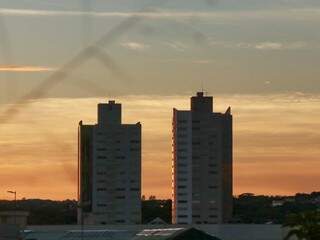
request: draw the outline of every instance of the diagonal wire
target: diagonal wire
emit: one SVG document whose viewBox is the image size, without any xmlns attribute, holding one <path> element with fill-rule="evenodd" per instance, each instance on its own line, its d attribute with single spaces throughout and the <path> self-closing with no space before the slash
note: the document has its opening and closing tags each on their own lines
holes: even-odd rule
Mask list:
<svg viewBox="0 0 320 240">
<path fill-rule="evenodd" d="M 105 46 L 109 44 L 113 41 L 119 36 L 136 24 L 140 19 L 135 16 L 135 17 L 130 18 L 121 23 L 104 36 L 93 45 L 81 50 L 78 54 L 65 64 L 62 67 L 47 78 L 40 84 L 34 88 L 28 93 L 22 97 L 6 110 L 4 112 L 0 117 L 0 122 L 5 123 L 9 121 L 13 117 L 18 114 L 21 110 L 29 104 L 28 100 L 35 98 L 39 98 L 44 96 L 47 92 L 50 89 L 66 79 L 69 75 L 72 70 L 78 67 L 82 64 L 89 58 L 93 56 L 97 51 L 95 50 L 95 46 Z"/>
<path fill-rule="evenodd" d="M 28 101 L 33 98 L 39 98 L 45 95 L 47 91 L 58 84 L 66 79 L 70 73 L 70 71 L 78 67 L 91 57 L 96 53 L 95 47 L 99 47 L 102 48 L 106 47 L 115 41 L 118 37 L 122 35 L 130 29 L 134 27 L 136 24 L 144 18 L 134 13 L 131 17 L 129 17 L 113 28 L 92 45 L 80 51 L 78 54 L 65 64 L 58 70 L 47 78 L 40 84 L 18 100 L 15 104 L 11 105 L 0 117 L 0 122 L 5 123 L 20 112 L 22 108 L 29 104 Z M 97 58 L 106 60 L 105 56 L 102 58 L 103 55 L 99 54 Z M 169 0 L 163 0 L 162 4 L 166 3 Z M 139 12 L 144 12 L 146 8 L 144 8 Z M 111 66 L 115 67 L 115 64 L 111 64 Z M 119 72 L 117 68 L 114 72 Z M 111 58 L 108 57 L 109 63 Z"/>
<path fill-rule="evenodd" d="M 61 68 L 46 79 L 44 81 L 21 98 L 13 105 L 8 108 L 0 117 L 0 121 L 4 123 L 8 121 L 17 114 L 18 114 L 22 107 L 28 104 L 28 100 L 35 98 L 39 98 L 43 96 L 50 89 L 59 83 L 65 80 L 65 79 L 70 73 L 70 71 L 83 64 L 86 60 L 96 54 L 98 59 L 102 60 L 103 64 L 107 62 L 108 67 L 112 69 L 117 74 L 121 73 L 118 68 L 115 64 L 115 62 L 111 62 L 111 58 L 105 54 L 101 54 L 101 52 L 97 51 L 97 47 L 105 47 L 113 42 L 121 35 L 136 25 L 143 18 L 137 15 L 133 15 L 120 23 L 120 24 L 113 28 L 96 42 L 96 43 L 80 51 L 77 55 L 64 65 Z M 199 36 L 203 36 L 202 33 L 197 32 Z"/>
<path fill-rule="evenodd" d="M 137 15 L 128 18 L 112 29 L 92 45 L 81 50 L 78 54 L 65 64 L 57 71 L 52 74 L 41 83 L 21 98 L 4 112 L 0 117 L 0 123 L 5 123 L 9 121 L 19 113 L 22 109 L 30 104 L 30 99 L 43 97 L 47 92 L 47 91 L 63 81 L 71 74 L 73 70 L 81 65 L 88 59 L 92 57 L 99 60 L 103 65 L 110 69 L 113 74 L 127 80 L 131 79 L 111 57 L 101 49 L 108 46 L 114 42 L 117 38 L 125 33 L 139 23 L 144 18 Z M 70 151 L 73 147 L 69 144 L 64 142 L 54 134 L 47 130 L 43 132 L 44 136 L 54 142 L 61 149 Z M 101 87 L 88 81 L 79 81 L 75 87 L 82 88 L 92 92 L 104 94 L 104 93 Z M 85 38 L 85 33 L 92 35 L 92 24 L 89 19 L 84 19 L 84 38 Z M 193 30 L 195 36 L 199 36 L 201 40 L 206 38 L 205 34 L 202 33 L 196 29 L 194 27 L 183 22 L 177 21 L 177 22 L 186 26 Z M 0 35 L 6 37 L 7 35 L 1 33 L 6 31 L 5 25 L 1 20 L 1 15 L 0 17 Z M 87 10 L 88 13 L 91 9 L 89 1 L 83 0 L 84 6 Z M 2 38 L 0 40 L 4 46 L 10 46 L 10 43 L 8 39 L 3 41 Z M 69 171 L 65 170 L 73 181 L 74 177 L 70 175 Z M 84 44 L 88 44 L 89 40 L 88 39 L 84 39 Z M 10 50 L 10 48 L 3 47 L 4 50 Z M 10 53 L 5 55 L 10 56 Z M 90 21 L 86 23 L 85 21 Z M 5 58 L 10 59 L 10 57 Z"/>
<path fill-rule="evenodd" d="M 136 14 L 131 15 L 133 16 L 127 18 L 117 25 L 104 35 L 92 45 L 87 47 L 82 50 L 66 63 L 62 67 L 47 78 L 44 81 L 34 88 L 28 93 L 16 101 L 16 103 L 10 106 L 4 112 L 0 117 L 0 123 L 7 123 L 11 119 L 17 115 L 23 108 L 30 104 L 28 100 L 35 98 L 39 98 L 44 96 L 47 92 L 47 91 L 63 81 L 69 76 L 71 71 L 78 67 L 82 64 L 86 62 L 86 60 L 94 56 L 96 52 L 96 47 L 104 48 L 108 46 L 114 42 L 118 38 L 132 28 L 138 24 L 144 18 Z M 139 12 L 144 12 L 149 8 L 144 8 Z M 165 3 L 169 0 L 164 0 L 160 3 Z M 151 12 L 150 8 L 148 12 Z"/>
<path fill-rule="evenodd" d="M 133 82 L 133 78 L 127 73 L 113 60 L 109 54 L 105 53 L 102 49 L 96 48 L 95 49 L 95 55 L 94 53 L 95 58 L 101 62 L 106 68 L 110 69 L 112 74 L 115 76 L 119 77 L 120 79 L 125 81 L 127 84 Z"/>
</svg>

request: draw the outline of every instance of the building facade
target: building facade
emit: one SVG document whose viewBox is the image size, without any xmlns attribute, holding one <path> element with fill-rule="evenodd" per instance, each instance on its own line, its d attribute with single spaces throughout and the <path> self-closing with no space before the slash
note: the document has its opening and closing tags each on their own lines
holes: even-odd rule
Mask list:
<svg viewBox="0 0 320 240">
<path fill-rule="evenodd" d="M 174 224 L 210 224 L 225 223 L 231 220 L 232 214 L 232 195 L 233 191 L 232 176 L 232 164 L 233 158 L 232 147 L 232 117 L 230 108 L 224 113 L 219 113 L 213 112 L 213 98 L 209 96 L 204 96 L 204 92 L 198 92 L 197 95 L 191 98 L 191 111 L 185 111 L 173 110 L 173 143 L 172 184 L 173 196 L 172 219 Z"/>
<path fill-rule="evenodd" d="M 79 203 L 78 218 L 78 224 L 137 224 L 141 223 L 141 124 L 122 124 L 121 115 L 121 105 L 110 100 L 109 103 L 98 104 L 98 123 L 94 125 L 84 125 L 81 120 L 79 124 L 78 139 L 78 199 Z"/>
</svg>

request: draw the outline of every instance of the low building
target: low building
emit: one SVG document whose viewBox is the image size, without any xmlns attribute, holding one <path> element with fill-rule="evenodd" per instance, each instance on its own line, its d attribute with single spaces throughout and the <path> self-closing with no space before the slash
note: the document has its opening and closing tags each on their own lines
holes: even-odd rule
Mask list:
<svg viewBox="0 0 320 240">
<path fill-rule="evenodd" d="M 168 223 L 167 223 L 162 219 L 158 217 L 154 219 L 147 224 L 150 225 L 168 225 Z"/>
<path fill-rule="evenodd" d="M 220 239 L 210 235 L 206 233 L 205 232 L 195 228 L 166 228 L 162 229 L 147 229 L 142 231 L 136 235 L 133 239 L 134 240 L 220 240 Z"/>
<path fill-rule="evenodd" d="M 93 229 L 91 230 L 78 230 L 56 231 L 47 231 L 43 230 L 29 231 L 24 231 L 23 240 L 80 240 L 129 240 L 134 237 L 134 233 L 126 230 L 121 230 L 99 229 Z"/>
<path fill-rule="evenodd" d="M 293 198 L 288 197 L 288 198 L 277 199 L 272 201 L 272 207 L 277 207 L 282 206 L 287 203 L 291 203 L 295 202 L 295 199 Z"/>
<path fill-rule="evenodd" d="M 285 202 L 284 200 L 273 200 L 272 203 L 272 207 L 276 207 L 283 206 Z"/>
<path fill-rule="evenodd" d="M 20 238 L 20 230 L 19 226 L 15 225 L 4 224 L 0 224 L 0 240 L 19 240 Z"/>
<path fill-rule="evenodd" d="M 88 240 L 92 240 L 101 239 L 101 235 L 106 240 L 112 240 L 121 238 L 121 240 L 131 240 L 144 230 L 153 229 L 157 228 L 160 232 L 166 229 L 170 228 L 174 229 L 178 228 L 183 229 L 195 228 L 219 239 L 224 240 L 283 240 L 283 237 L 287 234 L 287 230 L 283 229 L 281 225 L 267 224 L 227 224 L 217 225 L 202 224 L 200 225 L 121 225 L 88 225 L 82 227 L 78 225 L 48 226 L 28 226 L 25 230 L 25 235 L 24 240 L 55 240 L 59 239 L 77 240 L 81 240 L 81 236 L 85 236 L 83 239 Z M 113 238 L 109 237 L 113 234 Z M 83 235 L 81 234 L 83 228 Z"/>
<path fill-rule="evenodd" d="M 21 227 L 25 227 L 27 225 L 27 221 L 29 214 L 29 212 L 25 211 L 1 211 L 0 214 L 0 224 L 10 224 L 17 225 Z"/>
</svg>

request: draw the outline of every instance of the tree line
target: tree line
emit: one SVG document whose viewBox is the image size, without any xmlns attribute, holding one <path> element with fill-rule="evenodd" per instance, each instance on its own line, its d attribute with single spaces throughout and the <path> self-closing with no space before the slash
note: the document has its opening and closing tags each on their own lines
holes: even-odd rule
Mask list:
<svg viewBox="0 0 320 240">
<path fill-rule="evenodd" d="M 289 215 L 307 212 L 313 212 L 320 208 L 320 192 L 314 192 L 310 194 L 304 194 L 300 193 L 293 196 L 272 196 L 256 195 L 249 193 L 242 194 L 238 196 L 234 197 L 234 211 L 232 223 L 259 224 L 284 224 Z M 28 224 L 33 225 L 52 225 L 77 224 L 77 202 L 74 200 L 68 200 L 60 201 L 33 199 L 23 199 L 17 201 L 17 210 L 23 210 L 29 212 Z M 171 218 L 172 210 L 171 205 L 171 200 L 161 200 L 156 198 L 156 196 L 150 196 L 150 198 L 142 197 L 142 223 L 146 224 L 158 217 L 169 224 L 171 223 Z M 15 205 L 14 201 L 0 200 L 0 211 L 15 210 Z"/>
</svg>

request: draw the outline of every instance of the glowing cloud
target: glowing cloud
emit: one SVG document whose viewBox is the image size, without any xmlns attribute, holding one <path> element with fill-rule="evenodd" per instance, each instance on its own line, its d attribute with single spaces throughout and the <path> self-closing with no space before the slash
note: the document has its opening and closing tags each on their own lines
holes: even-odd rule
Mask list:
<svg viewBox="0 0 320 240">
<path fill-rule="evenodd" d="M 185 18 L 213 19 L 226 20 L 260 19 L 269 18 L 285 18 L 314 19 L 319 19 L 320 15 L 320 8 L 312 9 L 298 9 L 268 10 L 242 11 L 213 11 L 209 12 L 207 11 L 203 12 L 199 11 L 166 11 L 134 12 L 120 12 L 114 11 L 102 12 L 94 11 L 90 12 L 82 11 L 67 11 L 51 10 L 29 9 L 0 8 L 0 14 L 11 16 L 25 16 L 34 17 L 36 16 L 41 17 L 45 16 L 49 17 L 64 16 L 68 17 L 84 16 L 84 15 L 96 17 L 119 17 L 121 18 L 134 16 L 146 18 L 160 19 Z"/>
<path fill-rule="evenodd" d="M 139 51 L 144 50 L 150 47 L 151 46 L 142 43 L 134 42 L 127 42 L 123 43 L 120 45 L 128 49 L 133 50 Z"/>
<path fill-rule="evenodd" d="M 284 48 L 282 47 L 284 47 L 282 43 L 274 42 L 264 42 L 259 44 L 258 43 L 255 47 L 256 49 L 263 50 L 280 50 Z"/>
<path fill-rule="evenodd" d="M 294 42 L 290 43 L 272 42 L 263 42 L 255 45 L 254 48 L 258 49 L 259 50 L 295 50 L 304 49 L 315 48 L 319 48 L 319 45 L 314 44 L 314 45 L 309 44 L 305 42 Z"/>
<path fill-rule="evenodd" d="M 56 69 L 47 67 L 41 66 L 29 66 L 11 65 L 0 65 L 0 72 L 42 72 L 53 71 Z"/>
</svg>

